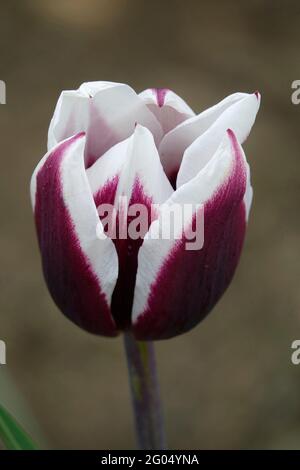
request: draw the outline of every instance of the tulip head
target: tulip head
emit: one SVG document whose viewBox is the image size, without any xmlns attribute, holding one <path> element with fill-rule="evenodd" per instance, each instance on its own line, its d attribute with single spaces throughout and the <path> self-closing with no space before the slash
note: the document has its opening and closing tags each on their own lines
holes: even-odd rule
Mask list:
<svg viewBox="0 0 300 470">
<path fill-rule="evenodd" d="M 138 340 L 151 340 L 169 338 L 189 330 L 202 320 L 211 310 L 232 280 L 242 249 L 252 197 L 249 168 L 241 145 L 249 134 L 260 104 L 260 94 L 235 93 L 198 115 L 176 94 L 166 89 L 149 89 L 137 95 L 128 85 L 106 82 L 84 83 L 77 91 L 66 91 L 61 94 L 49 127 L 48 151 L 32 174 L 31 194 L 44 274 L 49 290 L 57 306 L 68 318 L 89 332 L 114 337 L 121 331 L 131 329 Z M 187 249 L 189 229 L 198 235 L 197 219 L 201 214 L 203 243 L 195 249 Z M 188 204 L 191 210 L 179 217 L 174 208 L 184 209 Z"/>
</svg>

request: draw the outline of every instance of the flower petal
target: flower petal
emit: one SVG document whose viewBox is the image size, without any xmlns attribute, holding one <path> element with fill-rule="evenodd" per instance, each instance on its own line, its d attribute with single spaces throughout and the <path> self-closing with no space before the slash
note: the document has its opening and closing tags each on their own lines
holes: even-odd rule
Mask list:
<svg viewBox="0 0 300 470">
<path fill-rule="evenodd" d="M 33 175 L 31 183 L 31 193 L 44 273 L 49 290 L 54 300 L 63 313 L 75 323 L 90 332 L 114 337 L 118 332 L 110 311 L 110 305 L 112 294 L 118 275 L 118 264 L 116 251 L 112 241 L 103 234 L 103 230 L 100 238 L 101 224 L 92 196 L 84 166 L 84 155 L 85 135 L 81 133 L 60 143 L 47 154 L 38 165 Z"/>
<path fill-rule="evenodd" d="M 97 206 L 101 204 L 109 203 L 114 204 L 116 198 L 121 197 L 126 197 L 128 202 L 132 202 L 132 198 L 137 199 L 137 195 L 134 195 L 137 183 L 142 186 L 144 193 L 155 203 L 159 204 L 163 202 L 173 193 L 173 189 L 164 173 L 153 137 L 150 131 L 141 125 L 137 125 L 132 136 L 117 144 L 111 148 L 87 170 L 87 174 L 90 186 Z M 112 188 L 108 198 L 106 188 Z"/>
<path fill-rule="evenodd" d="M 187 149 L 184 153 L 181 165 L 178 173 L 177 182 L 177 188 L 195 176 L 206 164 L 215 152 L 218 147 L 226 129 L 231 128 L 235 134 L 240 143 L 244 142 L 248 136 L 254 123 L 260 104 L 260 97 L 253 93 L 234 104 L 224 111 L 221 115 L 209 128 L 209 129 L 196 139 Z"/>
<path fill-rule="evenodd" d="M 117 231 L 117 237 L 114 241 L 118 255 L 119 263 L 119 274 L 112 300 L 112 312 L 117 325 L 122 329 L 130 326 L 132 304 L 137 266 L 137 257 L 138 251 L 143 241 L 143 234 L 135 240 L 131 238 L 127 230 L 132 218 L 128 210 L 138 203 L 146 209 L 145 232 L 146 233 L 155 214 L 151 212 L 151 204 L 160 204 L 170 197 L 173 190 L 163 170 L 155 143 L 151 132 L 139 124 L 130 138 L 112 148 L 87 171 L 93 193 L 98 206 L 107 202 L 107 194 L 109 193 L 117 211 L 116 227 Z M 124 227 L 125 224 L 127 237 L 119 234 L 120 227 Z M 110 187 L 111 191 L 106 190 Z"/>
<path fill-rule="evenodd" d="M 82 85 L 75 91 L 64 91 L 60 96 L 48 131 L 48 148 L 50 149 L 59 142 L 80 132 L 85 131 L 87 140 L 85 151 L 85 157 L 86 165 L 89 166 L 106 151 L 112 146 L 131 135 L 137 122 L 149 127 L 158 143 L 162 138 L 162 129 L 156 118 L 149 110 L 145 104 L 128 85 L 110 82 L 89 82 Z"/>
<path fill-rule="evenodd" d="M 143 91 L 139 95 L 145 102 L 161 124 L 164 133 L 167 133 L 174 128 L 187 119 L 195 115 L 193 111 L 182 98 L 169 89 L 159 88 L 152 88 Z"/>
<path fill-rule="evenodd" d="M 184 153 L 189 146 L 195 141 L 195 145 L 203 134 L 204 142 L 201 141 L 201 150 L 204 155 L 208 153 L 210 158 L 216 150 L 227 128 L 231 128 L 239 134 L 240 126 L 242 131 L 246 127 L 249 133 L 259 107 L 259 101 L 256 94 L 251 95 L 244 93 L 236 93 L 227 97 L 217 104 L 198 115 L 187 120 L 165 135 L 160 144 L 159 150 L 164 168 L 168 175 L 177 174 L 178 170 L 180 174 L 177 180 L 177 187 L 189 179 L 186 174 L 195 176 L 197 172 L 193 171 L 193 166 L 198 169 L 198 164 L 193 162 L 196 158 L 190 158 L 191 162 L 187 162 L 187 155 L 182 162 Z M 197 159 L 201 162 L 203 157 L 201 153 Z M 212 146 L 211 141 L 215 144 L 214 149 L 211 150 Z M 197 150 L 194 154 L 198 155 Z M 208 148 L 204 147 L 208 144 Z"/>
<path fill-rule="evenodd" d="M 195 222 L 195 211 L 187 221 L 184 217 L 181 227 L 182 238 L 178 240 L 175 233 L 172 239 L 157 239 L 167 221 L 165 207 L 161 211 L 160 218 L 153 222 L 141 248 L 139 253 L 132 321 L 135 335 L 139 340 L 153 340 L 167 338 L 180 334 L 190 329 L 203 319 L 215 304 L 229 284 L 236 268 L 243 243 L 246 225 L 245 206 L 243 200 L 246 188 L 246 161 L 241 147 L 232 131 L 228 131 L 227 135 L 211 160 L 196 177 L 180 188 L 173 194 L 168 202 L 169 207 L 190 203 L 204 205 L 204 247 L 200 250 L 187 250 L 184 229 Z"/>
<path fill-rule="evenodd" d="M 126 161 L 122 171 L 118 191 L 119 195 L 126 196 L 129 200 L 133 198 L 137 199 L 134 190 L 138 180 L 144 192 L 154 203 L 161 204 L 173 193 L 173 189 L 168 180 L 163 170 L 159 155 L 151 132 L 145 126 L 137 125 L 132 136 L 128 141 L 126 157 Z"/>
</svg>

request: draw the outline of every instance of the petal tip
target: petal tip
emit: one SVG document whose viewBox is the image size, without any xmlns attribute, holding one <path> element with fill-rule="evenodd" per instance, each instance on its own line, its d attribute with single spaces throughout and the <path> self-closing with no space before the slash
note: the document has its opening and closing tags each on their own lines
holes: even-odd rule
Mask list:
<svg viewBox="0 0 300 470">
<path fill-rule="evenodd" d="M 231 128 L 228 128 L 226 132 L 227 134 L 227 135 L 232 143 L 236 143 L 237 142 L 237 138 L 234 132 Z"/>
<path fill-rule="evenodd" d="M 164 106 L 165 100 L 165 98 L 169 90 L 168 88 L 153 88 L 152 90 L 156 97 L 157 104 L 160 108 Z"/>
<path fill-rule="evenodd" d="M 153 138 L 153 135 L 150 130 L 146 127 L 137 122 L 134 129 L 133 136 L 137 137 L 152 136 Z"/>
<path fill-rule="evenodd" d="M 86 132 L 84 131 L 80 131 L 82 132 L 77 133 L 74 137 L 75 140 L 83 138 L 86 136 Z"/>
<path fill-rule="evenodd" d="M 261 96 L 259 92 L 259 91 L 256 90 L 254 93 L 257 99 L 259 100 Z"/>
</svg>

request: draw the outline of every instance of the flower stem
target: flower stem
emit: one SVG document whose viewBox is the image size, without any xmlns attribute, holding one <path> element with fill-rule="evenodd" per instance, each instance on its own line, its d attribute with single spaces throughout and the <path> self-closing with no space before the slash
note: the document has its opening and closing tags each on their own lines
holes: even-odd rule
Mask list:
<svg viewBox="0 0 300 470">
<path fill-rule="evenodd" d="M 124 340 L 128 366 L 133 407 L 134 411 L 137 440 L 138 448 L 145 450 L 161 450 L 166 449 L 165 437 L 160 399 L 159 388 L 156 370 L 156 364 L 154 350 L 154 346 L 152 342 L 145 342 L 137 341 L 129 331 L 124 334 Z"/>
</svg>

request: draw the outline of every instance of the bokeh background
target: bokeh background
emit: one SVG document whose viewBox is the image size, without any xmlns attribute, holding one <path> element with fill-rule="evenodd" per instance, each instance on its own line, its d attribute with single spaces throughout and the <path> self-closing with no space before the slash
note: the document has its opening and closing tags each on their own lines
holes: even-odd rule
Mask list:
<svg viewBox="0 0 300 470">
<path fill-rule="evenodd" d="M 29 180 L 35 165 L 45 152 L 47 128 L 60 90 L 77 88 L 81 82 L 101 79 L 128 83 L 138 91 L 150 87 L 169 87 L 183 97 L 198 112 L 233 92 L 259 90 L 262 95 L 262 105 L 253 132 L 244 146 L 253 171 L 254 201 L 245 248 L 234 281 L 211 315 L 193 331 L 181 337 L 156 344 L 169 444 L 170 448 L 300 448 L 300 368 L 291 363 L 291 342 L 300 337 L 300 260 L 299 247 L 300 157 L 300 107 L 291 103 L 291 82 L 299 78 L 300 5 L 297 1 L 269 1 L 127 0 L 11 0 L 1 3 L 0 26 L 0 78 L 7 83 L 7 105 L 0 105 L 1 200 L 0 338 L 7 342 L 7 365 L 0 368 L 0 398 L 31 432 L 44 448 L 114 449 L 135 447 L 125 360 L 121 338 L 114 340 L 94 337 L 80 330 L 65 319 L 53 304 L 43 281 L 29 197 Z"/>
</svg>

